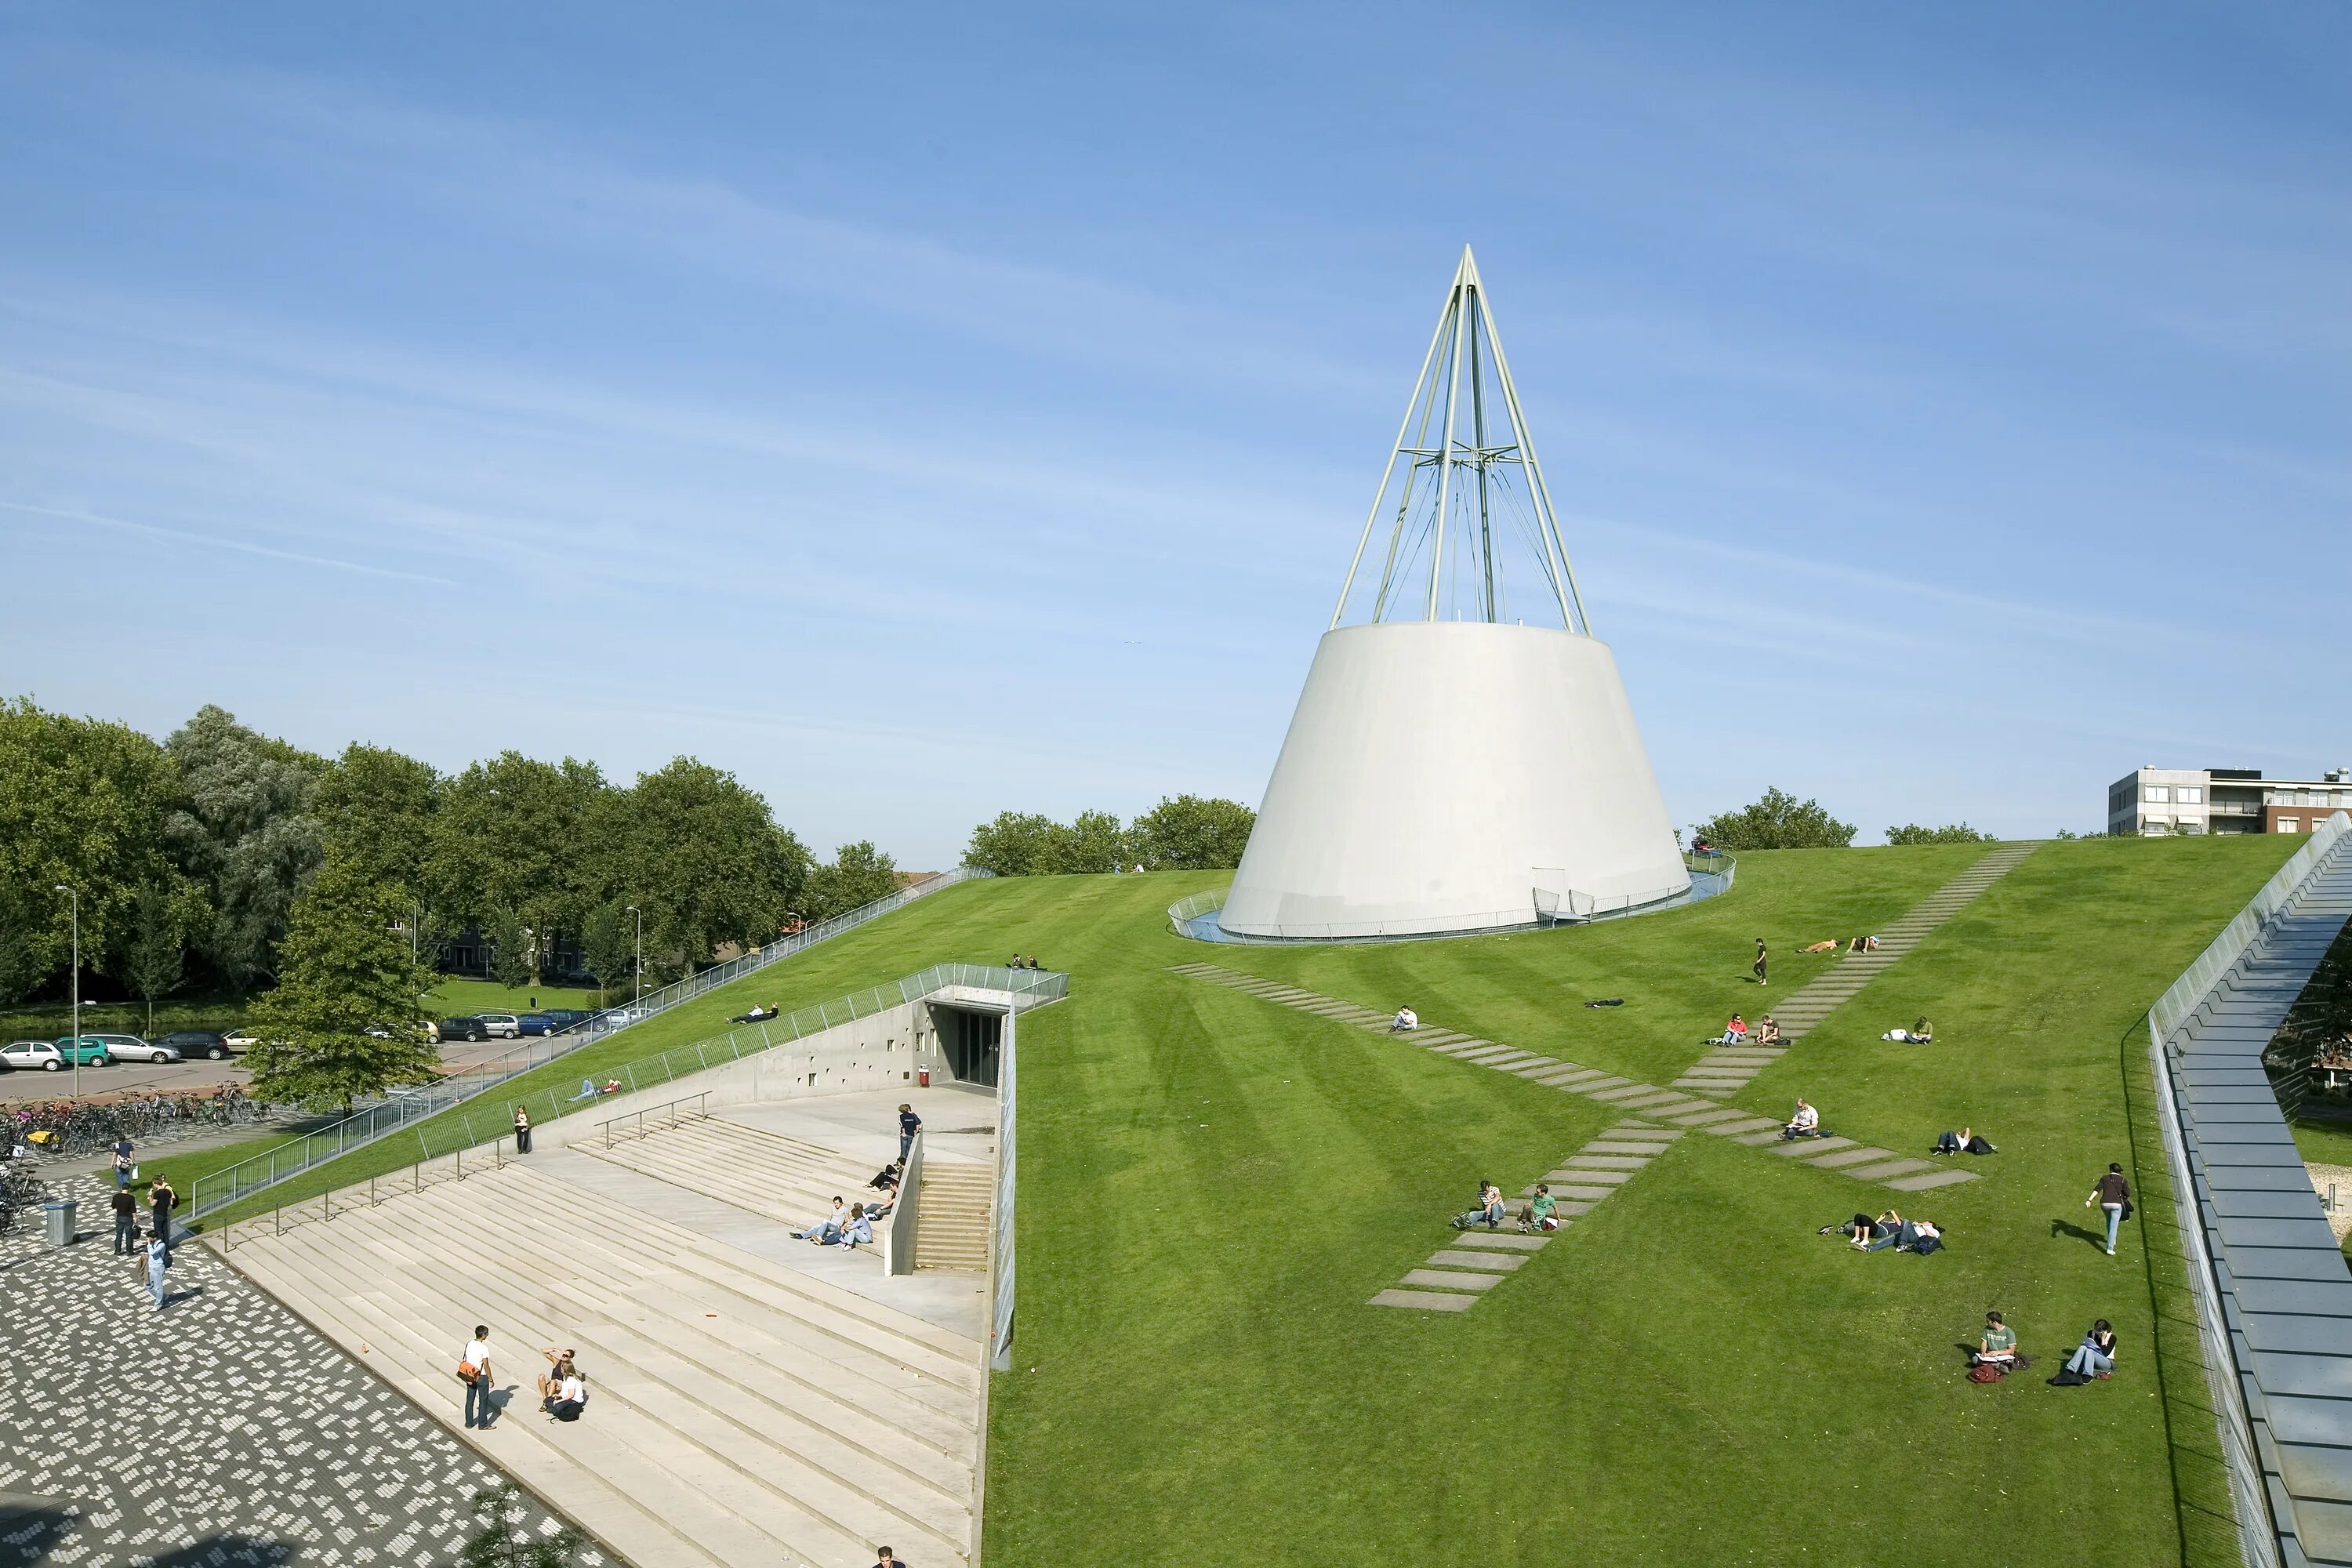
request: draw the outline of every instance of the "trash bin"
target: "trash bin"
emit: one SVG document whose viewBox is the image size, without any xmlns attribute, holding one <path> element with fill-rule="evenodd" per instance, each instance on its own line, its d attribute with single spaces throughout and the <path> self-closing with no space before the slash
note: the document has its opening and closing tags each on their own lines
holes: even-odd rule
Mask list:
<svg viewBox="0 0 2352 1568">
<path fill-rule="evenodd" d="M 919 1087 L 928 1088 L 929 1084 L 929 1071 L 927 1068 L 919 1070 L 918 1078 L 919 1081 Z"/>
<path fill-rule="evenodd" d="M 77 1200 L 48 1201 L 42 1205 L 47 1220 L 48 1243 L 54 1247 L 64 1247 L 72 1244 L 76 1234 Z"/>
</svg>

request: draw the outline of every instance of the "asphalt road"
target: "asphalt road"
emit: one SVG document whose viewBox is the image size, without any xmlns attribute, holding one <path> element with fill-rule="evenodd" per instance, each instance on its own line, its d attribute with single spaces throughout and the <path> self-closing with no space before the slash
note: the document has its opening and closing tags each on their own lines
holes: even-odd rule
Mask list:
<svg viewBox="0 0 2352 1568">
<path fill-rule="evenodd" d="M 79 1092 L 85 1095 L 117 1093 L 173 1093 L 214 1089 L 225 1084 L 247 1085 L 250 1076 L 241 1057 L 233 1055 L 226 1060 L 193 1059 L 173 1063 L 114 1063 L 80 1069 Z M 75 1093 L 75 1073 L 69 1068 L 59 1072 L 30 1071 L 0 1072 L 0 1101 L 32 1100 L 47 1100 L 69 1098 Z M 487 1042 L 453 1044 L 444 1048 L 441 1058 L 445 1068 L 469 1066 L 499 1058 L 533 1042 L 495 1038 Z"/>
</svg>

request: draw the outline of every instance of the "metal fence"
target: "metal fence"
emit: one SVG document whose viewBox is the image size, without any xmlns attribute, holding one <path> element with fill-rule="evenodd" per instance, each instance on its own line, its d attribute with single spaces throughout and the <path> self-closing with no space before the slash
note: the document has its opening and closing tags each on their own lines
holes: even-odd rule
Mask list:
<svg viewBox="0 0 2352 1568">
<path fill-rule="evenodd" d="M 605 1086 L 588 1081 L 568 1098 L 553 1089 L 534 1090 L 518 1102 L 536 1126 L 596 1109 L 606 1103 L 608 1095 L 655 1088 L 701 1070 L 784 1047 L 832 1028 L 917 1001 L 952 985 L 1012 992 L 1015 1013 L 1066 996 L 1069 975 L 1061 972 L 952 963 L 935 966 L 903 979 L 624 1064 Z M 494 1107 L 463 1106 L 457 1116 L 414 1128 L 419 1163 L 436 1161 L 463 1150 L 497 1142 L 512 1131 L 512 1105 L 503 1101 Z M 232 1198 L 215 1195 L 202 1208 L 191 1203 L 187 1218 L 226 1205 Z M 246 1186 L 244 1195 L 263 1190 L 261 1183 Z"/>
<path fill-rule="evenodd" d="M 2231 1290 L 2208 1244 L 2197 1175 L 2189 1156 L 2190 1131 L 2183 1126 L 2181 1092 L 2167 1041 L 2206 1001 L 2352 826 L 2339 812 L 2315 831 L 2153 1005 L 2148 1013 L 2149 1047 L 2160 1130 L 2177 1217 L 2189 1263 L 2188 1279 L 2196 1306 L 2202 1360 L 2233 1499 L 2242 1556 L 2248 1568 L 2277 1568 L 2282 1562 L 2279 1538 L 2230 1327 Z"/>
<path fill-rule="evenodd" d="M 500 1084 L 703 994 L 895 911 L 919 898 L 965 880 L 991 877 L 993 873 L 963 868 L 943 873 L 653 993 L 625 1006 L 605 1010 L 557 1035 L 536 1037 L 500 1057 L 456 1068 L 430 1083 L 397 1092 L 315 1132 L 198 1179 L 188 1195 L 186 1215 L 192 1219 L 478 1097 Z"/>
<path fill-rule="evenodd" d="M 1017 1134 L 1017 1008 L 1005 1018 L 999 1065 L 997 1157 L 990 1276 L 990 1368 L 1009 1371 L 1014 1303 L 1014 1237 Z"/>
</svg>

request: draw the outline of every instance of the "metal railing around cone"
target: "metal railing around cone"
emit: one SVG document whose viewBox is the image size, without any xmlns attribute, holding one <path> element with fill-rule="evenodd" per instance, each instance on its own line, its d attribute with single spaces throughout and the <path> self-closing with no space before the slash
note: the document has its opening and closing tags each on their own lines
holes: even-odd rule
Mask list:
<svg viewBox="0 0 2352 1568">
<path fill-rule="evenodd" d="M 461 1067 L 425 1085 L 391 1095 L 323 1129 L 199 1178 L 189 1193 L 184 1217 L 195 1219 L 371 1142 L 391 1136 L 587 1045 L 601 1043 L 622 1028 L 902 908 L 915 900 L 964 880 L 992 877 L 993 873 L 965 868 L 934 877 L 739 958 L 655 992 L 625 1006 L 604 1011 L 560 1034 L 537 1037 L 498 1058 Z M 619 1014 L 630 1015 L 619 1024 L 611 1021 Z"/>
<path fill-rule="evenodd" d="M 606 1093 L 637 1092 L 704 1070 L 793 1045 L 803 1039 L 958 986 L 1011 993 L 1016 1014 L 1062 999 L 1067 994 L 1069 976 L 1064 972 L 959 963 L 937 965 L 900 980 L 683 1046 L 619 1067 L 609 1089 L 587 1082 L 582 1091 L 562 1099 L 555 1089 L 534 1090 L 520 1101 L 535 1126 L 593 1110 L 606 1103 Z M 459 1152 L 498 1144 L 511 1135 L 511 1111 L 503 1106 L 484 1115 L 469 1105 L 457 1116 L 432 1129 L 415 1127 L 420 1165 L 429 1165 Z M 314 1201 L 307 1196 L 290 1201 L 299 1206 Z M 202 1217 L 192 1205 L 186 1218 Z"/>
</svg>

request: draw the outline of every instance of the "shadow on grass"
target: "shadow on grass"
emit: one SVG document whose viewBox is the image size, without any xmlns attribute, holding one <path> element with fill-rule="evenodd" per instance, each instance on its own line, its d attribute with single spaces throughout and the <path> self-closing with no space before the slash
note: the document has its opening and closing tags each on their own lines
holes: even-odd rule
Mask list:
<svg viewBox="0 0 2352 1568">
<path fill-rule="evenodd" d="M 2104 1230 L 2092 1230 L 2063 1218 L 2051 1220 L 2051 1237 L 2054 1238 L 2063 1235 L 2078 1238 L 2089 1244 L 2104 1254 L 2106 1250 L 2106 1241 Z"/>
</svg>

